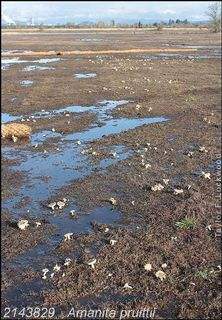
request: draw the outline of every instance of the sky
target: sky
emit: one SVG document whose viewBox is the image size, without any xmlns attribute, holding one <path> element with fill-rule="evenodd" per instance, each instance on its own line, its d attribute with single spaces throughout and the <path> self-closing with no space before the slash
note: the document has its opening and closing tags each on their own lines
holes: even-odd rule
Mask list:
<svg viewBox="0 0 222 320">
<path fill-rule="evenodd" d="M 167 21 L 170 19 L 187 19 L 190 21 L 200 21 L 209 20 L 205 13 L 206 13 L 208 6 L 213 2 L 209 1 L 2 1 L 2 19 L 10 21 L 15 21 L 13 20 L 24 22 L 34 18 L 35 23 L 58 23 L 71 22 L 92 21 L 104 20 L 105 21 L 113 19 L 117 21 L 146 19 L 151 20 L 160 20 Z"/>
</svg>

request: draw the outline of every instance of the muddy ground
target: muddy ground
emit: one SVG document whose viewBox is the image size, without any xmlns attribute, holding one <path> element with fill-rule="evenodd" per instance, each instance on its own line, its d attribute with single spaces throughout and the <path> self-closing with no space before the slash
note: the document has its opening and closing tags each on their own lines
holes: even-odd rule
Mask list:
<svg viewBox="0 0 222 320">
<path fill-rule="evenodd" d="M 189 54 L 139 54 L 102 56 L 63 56 L 53 60 L 42 61 L 43 57 L 23 57 L 19 60 L 4 61 L 2 73 L 2 121 L 23 123 L 32 127 L 32 137 L 18 142 L 2 139 L 2 210 L 2 251 L 3 257 L 2 274 L 3 317 L 7 307 L 55 307 L 55 319 L 66 319 L 71 308 L 78 310 L 114 310 L 118 319 L 122 310 L 142 310 L 146 308 L 155 309 L 154 319 L 219 319 L 221 310 L 221 257 L 220 253 L 221 219 L 219 208 L 221 159 L 220 131 L 220 35 L 201 30 L 164 31 L 160 32 L 153 31 L 79 32 L 68 34 L 3 34 L 2 50 L 40 51 L 55 50 L 97 50 L 164 47 L 197 48 L 197 52 Z M 26 230 L 20 230 L 16 222 L 26 218 L 31 224 Z M 63 202 L 65 207 L 52 209 L 47 206 L 58 201 Z M 92 78 L 75 78 L 74 74 L 97 74 Z M 34 81 L 26 86 L 21 85 L 24 80 Z M 18 313 L 13 318 L 20 319 L 23 315 Z M 35 222 L 42 222 L 37 228 Z M 46 276 L 42 270 L 47 268 Z M 160 185 L 161 190 L 154 191 Z"/>
</svg>

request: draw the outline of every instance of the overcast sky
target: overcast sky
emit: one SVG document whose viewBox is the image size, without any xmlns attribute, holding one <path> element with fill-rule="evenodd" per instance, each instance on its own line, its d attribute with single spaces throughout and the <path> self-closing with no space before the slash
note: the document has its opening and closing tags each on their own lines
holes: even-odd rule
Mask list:
<svg viewBox="0 0 222 320">
<path fill-rule="evenodd" d="M 167 20 L 171 18 L 176 19 L 174 18 L 193 20 L 207 20 L 205 13 L 211 1 L 2 1 L 2 15 L 6 16 L 14 20 L 24 21 L 32 17 L 38 21 L 42 22 L 57 21 L 73 22 L 78 21 L 110 19 L 159 19 Z"/>
</svg>

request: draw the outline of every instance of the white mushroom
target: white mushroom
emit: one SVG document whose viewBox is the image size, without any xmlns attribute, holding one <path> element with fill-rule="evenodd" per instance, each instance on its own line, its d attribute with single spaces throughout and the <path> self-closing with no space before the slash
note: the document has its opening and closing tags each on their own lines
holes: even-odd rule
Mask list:
<svg viewBox="0 0 222 320">
<path fill-rule="evenodd" d="M 73 233 L 67 233 L 65 234 L 64 235 L 64 241 L 71 240 L 71 235 L 72 237 Z"/>
<path fill-rule="evenodd" d="M 79 139 L 77 142 L 78 145 L 81 145 L 81 141 Z"/>
<path fill-rule="evenodd" d="M 211 179 L 210 174 L 211 173 L 206 173 L 202 171 L 201 174 L 202 177 L 206 179 Z"/>
<path fill-rule="evenodd" d="M 183 189 L 174 189 L 174 190 L 173 194 L 176 195 L 182 194 L 184 192 Z"/>
<path fill-rule="evenodd" d="M 39 222 L 35 222 L 37 228 L 42 224 Z"/>
<path fill-rule="evenodd" d="M 112 205 L 116 205 L 117 203 L 116 199 L 111 197 L 109 200 L 109 201 Z"/>
<path fill-rule="evenodd" d="M 155 275 L 155 276 L 161 280 L 162 281 L 166 278 L 166 274 L 162 271 L 160 270 L 156 272 Z"/>
<path fill-rule="evenodd" d="M 66 258 L 64 264 L 64 266 L 69 266 L 72 260 L 70 258 Z"/>
<path fill-rule="evenodd" d="M 126 284 L 122 287 L 125 289 L 132 289 L 134 288 L 127 283 L 124 283 Z"/>
<path fill-rule="evenodd" d="M 48 271 L 49 273 L 49 269 L 45 268 L 41 270 L 43 271 L 42 272 L 46 274 Z"/>
<path fill-rule="evenodd" d="M 105 233 L 109 232 L 109 228 L 107 226 L 104 231 Z"/>
<path fill-rule="evenodd" d="M 208 151 L 204 146 L 200 146 L 199 149 L 200 152 L 208 152 Z"/>
<path fill-rule="evenodd" d="M 20 220 L 17 224 L 18 228 L 22 230 L 25 230 L 29 225 L 29 224 L 28 220 Z"/>
<path fill-rule="evenodd" d="M 163 179 L 164 184 L 167 185 L 168 185 L 168 184 L 170 180 L 171 179 Z"/>
<path fill-rule="evenodd" d="M 152 265 L 149 263 L 148 263 L 144 265 L 144 269 L 147 271 L 151 271 L 152 269 Z"/>
<path fill-rule="evenodd" d="M 49 271 L 49 269 L 45 268 L 43 269 L 42 270 L 43 274 L 42 279 L 46 279 L 46 275 Z"/>
<path fill-rule="evenodd" d="M 151 187 L 151 190 L 155 192 L 158 191 L 162 191 L 160 190 L 164 189 L 164 186 L 159 183 L 160 184 L 156 184 L 156 185 Z"/>
<path fill-rule="evenodd" d="M 111 246 L 112 246 L 118 241 L 116 240 L 115 240 L 111 239 L 110 242 Z"/>
<path fill-rule="evenodd" d="M 53 270 L 57 272 L 61 270 L 61 265 L 60 267 L 57 263 L 53 268 Z"/>
<path fill-rule="evenodd" d="M 167 267 L 167 264 L 165 263 L 164 263 L 160 266 L 164 269 L 168 268 Z"/>
<path fill-rule="evenodd" d="M 51 131 L 54 132 L 56 131 L 55 128 L 52 128 Z"/>
<path fill-rule="evenodd" d="M 192 158 L 192 157 L 194 153 L 195 152 L 189 151 L 187 154 L 188 157 Z"/>
<path fill-rule="evenodd" d="M 49 209 L 50 208 L 53 210 L 55 210 L 55 208 L 57 204 L 56 202 L 51 202 L 53 203 L 50 203 L 47 205 Z"/>
<path fill-rule="evenodd" d="M 115 158 L 117 155 L 117 154 L 118 153 L 114 152 L 110 154 Z"/>
<path fill-rule="evenodd" d="M 58 201 L 57 204 L 57 206 L 60 208 L 58 209 L 62 209 L 65 205 L 66 204 L 62 201 Z"/>
<path fill-rule="evenodd" d="M 92 267 L 92 269 L 95 269 L 95 264 L 97 260 L 95 259 L 92 261 L 88 262 L 88 265 Z"/>
<path fill-rule="evenodd" d="M 11 137 L 14 143 L 17 142 L 18 138 L 16 136 L 12 135 L 12 137 Z"/>
</svg>

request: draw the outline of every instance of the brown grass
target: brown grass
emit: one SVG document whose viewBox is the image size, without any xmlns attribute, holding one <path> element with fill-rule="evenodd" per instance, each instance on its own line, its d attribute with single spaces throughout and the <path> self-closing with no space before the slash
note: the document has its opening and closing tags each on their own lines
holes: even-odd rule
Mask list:
<svg viewBox="0 0 222 320">
<path fill-rule="evenodd" d="M 184 48 L 151 48 L 149 49 L 135 49 L 115 50 L 110 50 L 94 51 L 90 50 L 84 51 L 62 51 L 58 52 L 52 51 L 48 51 L 44 52 L 44 51 L 39 52 L 17 53 L 6 54 L 2 54 L 2 57 L 15 56 L 44 56 L 65 55 L 85 55 L 94 54 L 98 55 L 103 54 L 118 54 L 139 53 L 156 53 L 169 52 L 173 53 L 182 52 L 196 52 L 197 50 L 198 49 Z"/>
</svg>

